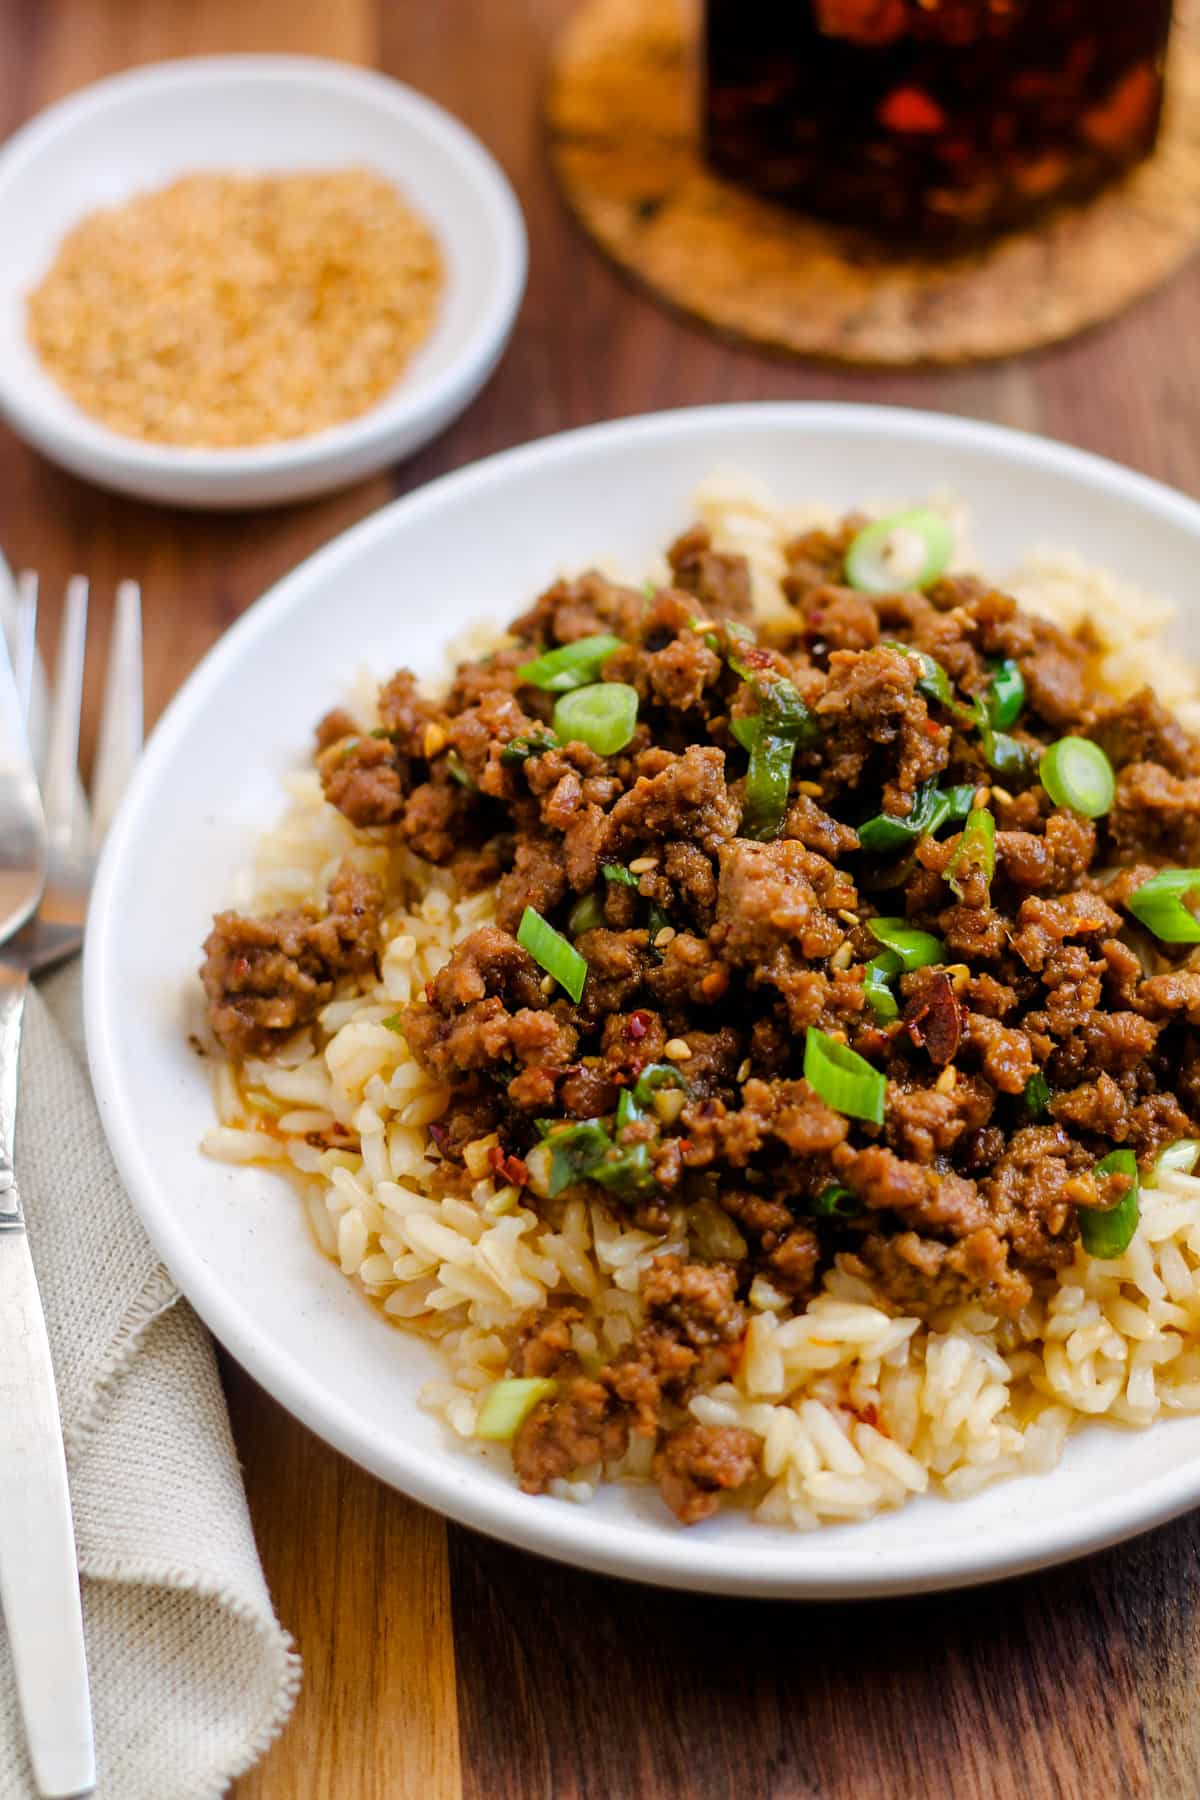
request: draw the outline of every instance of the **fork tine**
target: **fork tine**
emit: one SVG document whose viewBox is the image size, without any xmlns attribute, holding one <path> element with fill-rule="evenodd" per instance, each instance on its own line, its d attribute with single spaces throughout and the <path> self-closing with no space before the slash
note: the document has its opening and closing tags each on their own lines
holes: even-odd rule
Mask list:
<svg viewBox="0 0 1200 1800">
<path fill-rule="evenodd" d="M 43 792 L 43 802 L 50 845 L 64 855 L 74 849 L 80 805 L 77 772 L 79 728 L 87 623 L 88 585 L 86 577 L 76 576 L 68 582 L 65 607 L 59 636 Z"/>
<path fill-rule="evenodd" d="M 143 733 L 143 686 L 140 588 L 136 582 L 127 579 L 118 585 L 92 793 L 92 846 L 97 852 L 110 825 L 141 748 Z"/>
<path fill-rule="evenodd" d="M 35 572 L 25 571 L 20 574 L 17 584 L 17 604 L 14 661 L 14 669 L 19 700 L 27 734 L 30 736 L 31 714 L 37 653 L 36 644 L 36 632 L 38 597 L 38 578 Z"/>
</svg>

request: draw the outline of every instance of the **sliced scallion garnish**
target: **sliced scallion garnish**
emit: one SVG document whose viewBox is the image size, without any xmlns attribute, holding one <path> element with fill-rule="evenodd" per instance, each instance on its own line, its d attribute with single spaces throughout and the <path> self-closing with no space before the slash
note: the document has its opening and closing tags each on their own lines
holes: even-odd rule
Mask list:
<svg viewBox="0 0 1200 1800">
<path fill-rule="evenodd" d="M 567 920 L 567 928 L 572 939 L 603 924 L 604 918 L 600 896 L 594 891 L 590 891 L 578 899 L 573 906 Z"/>
<path fill-rule="evenodd" d="M 882 640 L 883 647 L 892 648 L 918 664 L 921 671 L 916 683 L 916 689 L 927 698 L 948 706 L 953 704 L 953 691 L 947 671 L 933 656 L 915 647 L 896 640 Z"/>
<path fill-rule="evenodd" d="M 500 753 L 500 762 L 506 766 L 519 766 L 532 757 L 539 756 L 552 749 L 559 747 L 559 741 L 551 732 L 538 733 L 511 738 Z"/>
<path fill-rule="evenodd" d="M 954 549 L 954 533 L 945 517 L 929 509 L 916 509 L 886 516 L 861 530 L 850 544 L 845 563 L 847 580 L 854 588 L 871 593 L 890 593 L 923 589 L 933 583 L 946 569 Z"/>
<path fill-rule="evenodd" d="M 624 748 L 633 737 L 638 715 L 638 695 L 636 689 L 624 682 L 599 682 L 577 688 L 561 697 L 554 707 L 554 729 L 562 741 L 581 741 L 599 755 L 610 756 Z"/>
<path fill-rule="evenodd" d="M 516 672 L 518 681 L 551 692 L 562 693 L 585 686 L 595 681 L 605 660 L 623 646 L 623 640 L 609 634 L 593 634 L 547 652 L 519 666 Z"/>
<path fill-rule="evenodd" d="M 1023 1091 L 1023 1102 L 1030 1117 L 1035 1118 L 1041 1117 L 1046 1111 L 1049 1103 L 1051 1092 L 1049 1084 L 1044 1074 L 1039 1070 L 1035 1070 L 1028 1078 Z"/>
<path fill-rule="evenodd" d="M 1167 1145 L 1159 1154 L 1155 1161 L 1153 1180 L 1156 1185 L 1164 1174 L 1173 1173 L 1192 1174 L 1200 1157 L 1200 1140 L 1184 1138 Z"/>
<path fill-rule="evenodd" d="M 990 884 L 995 871 L 995 822 L 992 813 L 986 807 L 974 809 L 970 812 L 946 867 L 945 878 L 960 902 L 966 893 L 966 878 L 972 870 L 981 874 L 986 884 Z"/>
<path fill-rule="evenodd" d="M 1171 869 L 1161 871 L 1136 889 L 1125 902 L 1127 909 L 1161 941 L 1169 943 L 1200 942 L 1200 921 L 1187 903 L 1193 896 L 1200 897 L 1200 869 Z"/>
<path fill-rule="evenodd" d="M 913 971 L 945 960 L 945 947 L 940 939 L 932 934 L 913 927 L 905 918 L 879 917 L 867 920 L 868 927 L 877 940 L 897 957 L 904 971 Z"/>
<path fill-rule="evenodd" d="M 623 866 L 614 864 L 603 864 L 602 869 L 602 875 L 607 882 L 637 888 L 639 884 L 638 878 L 631 873 L 629 869 Z"/>
<path fill-rule="evenodd" d="M 863 1210 L 862 1204 L 850 1190 L 841 1184 L 831 1183 L 810 1200 L 809 1208 L 812 1213 L 821 1217 L 851 1218 L 860 1216 Z"/>
<path fill-rule="evenodd" d="M 1032 773 L 1035 752 L 1006 733 L 995 729 L 985 699 L 978 694 L 971 697 L 971 710 L 979 733 L 984 760 L 991 771 L 1014 780 Z"/>
<path fill-rule="evenodd" d="M 475 1434 L 478 1438 L 500 1442 L 509 1442 L 536 1405 L 557 1391 L 557 1382 L 547 1377 L 505 1377 L 494 1383 L 485 1394 L 476 1417 Z"/>
<path fill-rule="evenodd" d="M 648 1106 L 656 1092 L 669 1087 L 679 1088 L 685 1092 L 690 1091 L 690 1084 L 677 1065 L 670 1063 L 649 1064 L 640 1073 L 632 1091 L 634 1100 L 640 1106 Z"/>
<path fill-rule="evenodd" d="M 784 677 L 767 681 L 730 655 L 731 666 L 753 687 L 757 700 L 757 712 L 734 718 L 731 729 L 738 742 L 750 752 L 744 793 L 742 834 L 763 842 L 777 836 L 786 808 L 793 760 L 797 746 L 813 741 L 819 732 L 815 719 L 792 682 Z"/>
<path fill-rule="evenodd" d="M 826 1104 L 843 1114 L 879 1124 L 883 1123 L 886 1077 L 860 1055 L 819 1029 L 811 1026 L 807 1028 L 803 1072 L 811 1087 Z"/>
<path fill-rule="evenodd" d="M 517 934 L 517 940 L 539 966 L 562 986 L 574 1002 L 580 1001 L 589 966 L 584 957 L 532 907 L 525 906 Z"/>
<path fill-rule="evenodd" d="M 968 785 L 955 786 L 939 791 L 933 779 L 916 789 L 913 807 L 908 816 L 878 814 L 857 828 L 861 847 L 875 853 L 885 854 L 910 847 L 924 836 L 933 834 L 949 820 L 965 818 L 972 805 L 975 789 Z"/>
<path fill-rule="evenodd" d="M 1003 731 L 1016 722 L 1023 708 L 1026 698 L 1026 685 L 1019 665 L 1012 658 L 1004 658 L 993 665 L 993 672 L 984 698 L 984 702 L 989 720 L 995 730 Z"/>
<path fill-rule="evenodd" d="M 900 958 L 889 950 L 873 958 L 866 964 L 864 978 L 864 994 L 878 1021 L 882 1024 L 891 1022 L 899 1016 L 899 1005 L 889 983 L 903 970 Z"/>
<path fill-rule="evenodd" d="M 1139 1185 L 1137 1159 L 1133 1150 L 1121 1148 L 1112 1152 L 1096 1164 L 1095 1175 L 1120 1174 L 1129 1177 L 1129 1186 L 1119 1202 L 1110 1209 L 1081 1208 L 1079 1217 L 1081 1241 L 1088 1254 L 1100 1260 L 1109 1261 L 1121 1256 L 1128 1246 L 1136 1230 L 1139 1218 Z"/>
<path fill-rule="evenodd" d="M 1057 807 L 1066 807 L 1090 820 L 1109 813 L 1114 800 L 1116 781 L 1112 764 L 1102 748 L 1088 739 L 1071 735 L 1063 738 L 1048 747 L 1040 759 L 1039 774 L 1043 788 Z"/>
<path fill-rule="evenodd" d="M 583 1179 L 595 1181 L 621 1198 L 633 1200 L 654 1191 L 656 1185 L 649 1162 L 649 1145 L 645 1141 L 632 1146 L 619 1146 L 607 1125 L 600 1118 L 553 1125 L 545 1132 L 545 1140 L 552 1154 L 547 1189 L 550 1198 L 555 1198 L 566 1188 Z M 621 1096 L 615 1123 L 618 1132 L 638 1116 L 636 1104 L 627 1089 Z"/>
</svg>

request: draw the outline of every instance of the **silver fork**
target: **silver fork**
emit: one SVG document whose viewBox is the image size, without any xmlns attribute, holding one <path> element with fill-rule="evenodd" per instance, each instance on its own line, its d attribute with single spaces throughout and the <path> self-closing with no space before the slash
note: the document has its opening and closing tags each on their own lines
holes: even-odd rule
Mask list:
<svg viewBox="0 0 1200 1800">
<path fill-rule="evenodd" d="M 26 574 L 19 584 L 12 660 L 0 618 L 0 1527 L 0 1597 L 36 1786 L 46 1799 L 90 1793 L 95 1785 L 94 1749 L 74 1538 L 60 1419 L 46 1328 L 26 1234 L 13 1157 L 19 1047 L 29 977 L 80 951 L 96 852 L 140 748 L 142 728 L 140 602 L 136 584 L 124 582 L 118 593 L 90 815 L 77 774 L 79 722 L 87 628 L 87 583 L 76 577 L 68 586 L 48 722 L 40 800 L 27 734 L 43 683 L 35 649 L 37 581 Z"/>
</svg>

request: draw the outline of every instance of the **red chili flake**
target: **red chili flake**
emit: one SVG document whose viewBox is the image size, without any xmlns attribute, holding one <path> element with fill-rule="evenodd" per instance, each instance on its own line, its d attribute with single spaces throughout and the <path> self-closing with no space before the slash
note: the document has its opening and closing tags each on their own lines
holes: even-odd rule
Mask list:
<svg viewBox="0 0 1200 1800">
<path fill-rule="evenodd" d="M 506 1154 L 500 1145 L 494 1145 L 489 1148 L 488 1156 L 491 1168 L 507 1182 L 519 1187 L 524 1186 L 528 1180 L 528 1169 L 524 1161 L 514 1154 Z"/>
<path fill-rule="evenodd" d="M 432 1122 L 428 1127 L 429 1134 L 441 1152 L 446 1153 L 449 1142 L 449 1131 L 447 1127 L 436 1122 Z"/>
<path fill-rule="evenodd" d="M 936 722 L 931 719 L 927 719 L 924 724 L 924 730 L 926 735 L 931 738 L 939 736 L 940 728 Z"/>
<path fill-rule="evenodd" d="M 681 1152 L 689 1152 L 693 1146 L 692 1141 L 689 1137 L 683 1137 L 676 1140 L 676 1141 Z"/>
<path fill-rule="evenodd" d="M 631 1014 L 626 1025 L 626 1037 L 633 1042 L 640 1042 L 646 1035 L 649 1028 L 650 1015 L 644 1011 L 638 1010 Z"/>
<path fill-rule="evenodd" d="M 942 1067 L 951 1062 L 958 1049 L 962 1028 L 962 1014 L 950 977 L 943 972 L 929 975 L 905 1008 L 903 1022 L 914 1044 L 925 1049 L 934 1063 Z"/>
<path fill-rule="evenodd" d="M 245 979 L 250 974 L 250 963 L 248 957 L 240 956 L 235 959 L 232 970 L 233 975 L 239 980 Z"/>
<path fill-rule="evenodd" d="M 424 993 L 427 1004 L 433 1005 L 434 996 L 434 984 L 432 979 L 426 982 L 424 986 Z"/>
<path fill-rule="evenodd" d="M 932 134 L 943 130 L 947 123 L 946 113 L 923 88 L 903 86 L 895 89 L 886 97 L 877 110 L 878 120 L 888 129 L 904 133 L 919 134 Z"/>
</svg>

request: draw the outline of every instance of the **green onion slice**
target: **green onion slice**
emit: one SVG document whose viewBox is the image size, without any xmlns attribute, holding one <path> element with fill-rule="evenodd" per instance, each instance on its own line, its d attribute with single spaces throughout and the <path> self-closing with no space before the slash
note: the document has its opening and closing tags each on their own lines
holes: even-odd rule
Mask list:
<svg viewBox="0 0 1200 1800">
<path fill-rule="evenodd" d="M 933 583 L 946 569 L 954 549 L 954 533 L 945 517 L 929 509 L 915 509 L 886 516 L 866 527 L 854 537 L 846 556 L 846 577 L 851 586 L 870 593 L 891 593 L 923 589 Z"/>
<path fill-rule="evenodd" d="M 948 706 L 954 703 L 953 689 L 947 671 L 933 656 L 915 647 L 896 640 L 881 640 L 884 646 L 898 651 L 919 664 L 921 673 L 916 682 L 917 690 L 927 698 Z"/>
<path fill-rule="evenodd" d="M 750 757 L 743 802 L 742 834 L 763 841 L 776 837 L 785 813 L 795 750 L 800 745 L 813 742 L 820 733 L 814 716 L 789 678 L 775 675 L 773 671 L 753 668 L 729 646 L 725 656 L 731 668 L 751 687 L 757 701 L 755 713 L 735 716 L 730 723 L 733 736 Z M 736 639 L 748 634 L 734 632 L 731 624 L 727 632 Z"/>
<path fill-rule="evenodd" d="M 604 921 L 602 902 L 598 892 L 590 891 L 578 899 L 572 908 L 567 921 L 568 934 L 573 938 L 602 925 Z"/>
<path fill-rule="evenodd" d="M 457 751 L 452 749 L 447 753 L 446 762 L 450 774 L 453 780 L 468 791 L 478 791 L 478 785 L 474 778 L 464 764 Z"/>
<path fill-rule="evenodd" d="M 627 886 L 635 889 L 639 886 L 638 879 L 628 869 L 620 865 L 610 864 L 603 864 L 602 869 L 602 874 L 606 882 Z"/>
<path fill-rule="evenodd" d="M 559 741 L 551 732 L 511 738 L 501 751 L 500 760 L 504 766 L 518 766 L 535 756 L 540 756 L 548 751 L 559 747 Z"/>
<path fill-rule="evenodd" d="M 1129 911 L 1157 937 L 1167 943 L 1200 942 L 1200 921 L 1187 903 L 1193 895 L 1200 896 L 1200 869 L 1162 870 L 1135 890 L 1125 903 Z"/>
<path fill-rule="evenodd" d="M 680 1069 L 672 1063 L 657 1063 L 646 1066 L 639 1075 L 632 1091 L 634 1101 L 640 1106 L 648 1106 L 654 1094 L 663 1088 L 674 1087 L 690 1093 L 690 1085 Z"/>
<path fill-rule="evenodd" d="M 897 956 L 902 970 L 913 971 L 945 960 L 945 946 L 939 938 L 932 934 L 915 928 L 905 919 L 893 917 L 879 917 L 867 920 L 868 927 L 877 940 Z"/>
<path fill-rule="evenodd" d="M 934 833 L 949 820 L 966 818 L 972 806 L 975 788 L 967 784 L 939 790 L 931 779 L 916 790 L 912 811 L 907 816 L 878 814 L 857 828 L 860 846 L 872 852 L 885 854 L 910 847 L 923 837 Z"/>
<path fill-rule="evenodd" d="M 649 1158 L 649 1144 L 644 1142 L 631 1146 L 619 1146 L 607 1125 L 600 1118 L 566 1123 L 538 1122 L 551 1151 L 551 1166 L 547 1186 L 549 1197 L 556 1198 L 564 1189 L 585 1178 L 598 1183 L 623 1199 L 636 1199 L 654 1191 L 656 1186 Z M 626 1090 L 621 1095 L 615 1123 L 617 1132 L 641 1116 L 634 1097 Z"/>
<path fill-rule="evenodd" d="M 964 898 L 966 887 L 965 877 L 972 870 L 980 872 L 989 885 L 995 873 L 995 822 L 992 813 L 986 808 L 973 808 L 968 817 L 947 865 L 945 878 L 960 901 Z"/>
<path fill-rule="evenodd" d="M 899 1016 L 899 1006 L 889 984 L 892 979 L 902 971 L 901 959 L 889 949 L 866 963 L 864 978 L 864 994 L 880 1024 L 889 1023 Z"/>
<path fill-rule="evenodd" d="M 623 640 L 608 634 L 594 634 L 551 650 L 519 666 L 516 672 L 519 681 L 552 692 L 561 693 L 585 686 L 595 681 L 605 660 L 623 646 Z"/>
<path fill-rule="evenodd" d="M 1113 1260 L 1123 1254 L 1135 1233 L 1139 1218 L 1139 1182 L 1136 1156 L 1132 1149 L 1119 1149 L 1112 1152 L 1096 1165 L 1095 1174 L 1100 1175 L 1117 1173 L 1129 1176 L 1130 1184 L 1125 1194 L 1115 1207 L 1105 1210 L 1091 1208 L 1081 1209 L 1079 1217 L 1081 1241 L 1088 1254 L 1100 1260 Z"/>
<path fill-rule="evenodd" d="M 812 1213 L 821 1217 L 851 1218 L 861 1216 L 863 1209 L 862 1204 L 848 1188 L 836 1183 L 831 1183 L 809 1201 L 809 1208 Z"/>
<path fill-rule="evenodd" d="M 1049 1084 L 1044 1074 L 1039 1070 L 1035 1070 L 1028 1079 L 1023 1090 L 1023 1102 L 1030 1117 L 1037 1118 L 1044 1115 L 1049 1103 L 1051 1092 Z"/>
<path fill-rule="evenodd" d="M 879 1124 L 883 1123 L 886 1077 L 854 1051 L 815 1027 L 809 1026 L 806 1034 L 803 1073 L 818 1096 L 834 1109 L 847 1115 Z"/>
<path fill-rule="evenodd" d="M 984 699 L 988 718 L 994 730 L 1003 731 L 1016 722 L 1026 702 L 1026 684 L 1019 665 L 1012 658 L 1005 658 L 993 664 L 993 671 Z"/>
<path fill-rule="evenodd" d="M 639 701 L 636 689 L 623 682 L 600 682 L 577 688 L 561 697 L 554 707 L 554 729 L 562 740 L 582 742 L 598 754 L 605 756 L 614 755 L 631 741 L 636 726 Z"/>
<path fill-rule="evenodd" d="M 1101 817 L 1110 811 L 1115 797 L 1115 774 L 1109 758 L 1100 746 L 1087 739 L 1074 735 L 1061 738 L 1044 752 L 1038 767 L 1042 786 L 1056 806 L 1068 808 L 1089 819 Z"/>
<path fill-rule="evenodd" d="M 777 836 L 786 810 L 796 739 L 760 730 L 754 741 L 747 771 L 741 829 L 744 836 L 761 841 L 770 840 Z"/>
<path fill-rule="evenodd" d="M 994 728 L 985 699 L 978 694 L 971 697 L 971 711 L 979 733 L 984 760 L 992 771 L 1010 778 L 1026 777 L 1032 773 L 1035 753 L 1028 747 L 1006 733 Z"/>
<path fill-rule="evenodd" d="M 509 1442 L 536 1405 L 557 1391 L 557 1382 L 551 1378 L 521 1377 L 506 1377 L 496 1382 L 488 1389 L 476 1416 L 475 1437 L 500 1442 Z"/>
<path fill-rule="evenodd" d="M 584 957 L 532 907 L 526 906 L 523 913 L 516 939 L 545 972 L 558 981 L 575 1003 L 580 1000 L 589 967 Z"/>
<path fill-rule="evenodd" d="M 1192 1174 L 1200 1155 L 1200 1140 L 1184 1138 L 1167 1145 L 1159 1154 L 1154 1164 L 1153 1183 L 1157 1184 L 1164 1174 L 1175 1172 Z"/>
</svg>

